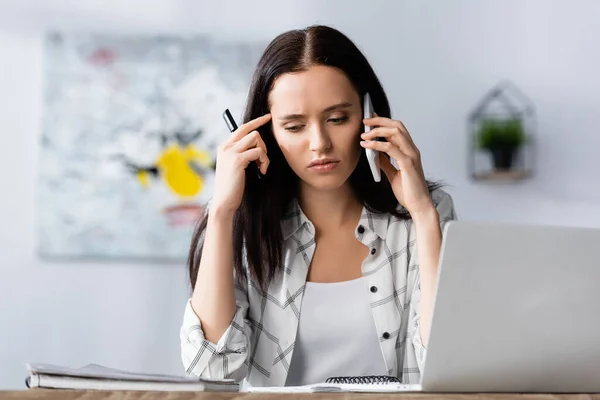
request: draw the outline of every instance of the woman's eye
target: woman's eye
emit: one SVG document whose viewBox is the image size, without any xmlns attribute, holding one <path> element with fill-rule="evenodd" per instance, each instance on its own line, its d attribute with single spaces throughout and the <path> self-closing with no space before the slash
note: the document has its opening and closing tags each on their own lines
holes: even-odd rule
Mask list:
<svg viewBox="0 0 600 400">
<path fill-rule="evenodd" d="M 345 117 L 331 118 L 330 117 L 329 121 L 334 124 L 340 124 L 348 120 L 348 117 L 344 116 Z"/>
<path fill-rule="evenodd" d="M 285 127 L 285 129 L 291 132 L 297 132 L 303 127 L 298 125 L 299 126 L 289 126 Z"/>
</svg>

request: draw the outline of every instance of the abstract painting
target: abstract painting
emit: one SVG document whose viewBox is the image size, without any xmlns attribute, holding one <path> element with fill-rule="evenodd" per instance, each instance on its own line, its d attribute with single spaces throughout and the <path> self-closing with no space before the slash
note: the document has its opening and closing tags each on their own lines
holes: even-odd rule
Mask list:
<svg viewBox="0 0 600 400">
<path fill-rule="evenodd" d="M 242 114 L 253 69 L 265 46 L 260 42 L 220 41 L 212 37 L 159 37 L 67 34 L 54 32 L 47 35 L 44 44 L 44 118 L 41 138 L 37 195 L 38 249 L 43 257 L 75 258 L 180 260 L 186 258 L 194 225 L 213 192 L 216 148 L 230 134 L 222 118 L 223 110 L 229 108 L 238 120 Z"/>
</svg>

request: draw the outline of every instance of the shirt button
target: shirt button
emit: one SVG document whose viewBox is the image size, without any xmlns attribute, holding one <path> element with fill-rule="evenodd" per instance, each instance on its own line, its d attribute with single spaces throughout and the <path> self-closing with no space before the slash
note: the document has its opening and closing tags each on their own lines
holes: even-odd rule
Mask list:
<svg viewBox="0 0 600 400">
<path fill-rule="evenodd" d="M 374 255 L 376 253 L 376 249 L 374 248 L 372 248 L 370 253 L 372 254 L 370 255 Z"/>
<path fill-rule="evenodd" d="M 390 338 L 390 334 L 388 332 L 384 332 L 382 336 L 384 340 L 385 339 L 389 339 Z"/>
<path fill-rule="evenodd" d="M 370 290 L 372 293 L 376 293 L 378 290 L 379 289 L 375 286 L 371 286 L 370 289 Z"/>
<path fill-rule="evenodd" d="M 365 230 L 363 226 L 361 224 L 358 228 L 358 232 L 359 234 L 363 234 Z"/>
</svg>

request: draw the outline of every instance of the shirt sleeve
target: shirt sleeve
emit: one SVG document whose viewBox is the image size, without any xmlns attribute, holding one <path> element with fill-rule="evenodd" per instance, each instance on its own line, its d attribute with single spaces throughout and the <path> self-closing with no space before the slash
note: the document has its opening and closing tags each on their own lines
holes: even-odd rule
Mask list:
<svg viewBox="0 0 600 400">
<path fill-rule="evenodd" d="M 418 367 L 421 372 L 425 362 L 427 350 L 423 344 L 421 339 L 420 328 L 420 300 L 421 296 L 420 283 L 420 272 L 417 273 L 412 284 L 413 288 L 410 302 L 409 315 L 408 337 L 411 341 L 414 348 Z M 438 189 L 431 194 L 439 216 L 440 227 L 443 235 L 444 228 L 448 221 L 456 220 L 457 216 L 454 207 L 453 201 L 450 195 L 445 192 Z M 409 262 L 409 269 L 414 267 L 418 271 L 418 253 L 416 247 L 410 255 Z"/>
<path fill-rule="evenodd" d="M 247 371 L 247 357 L 249 353 L 252 329 L 247 317 L 249 305 L 247 291 L 236 283 L 235 291 L 236 301 L 236 311 L 230 324 L 217 343 L 212 343 L 205 338 L 201 323 L 191 305 L 191 299 L 187 301 L 184 312 L 183 321 L 180 331 L 181 355 L 187 376 L 217 379 L 233 379 L 239 383 L 245 378 Z"/>
</svg>

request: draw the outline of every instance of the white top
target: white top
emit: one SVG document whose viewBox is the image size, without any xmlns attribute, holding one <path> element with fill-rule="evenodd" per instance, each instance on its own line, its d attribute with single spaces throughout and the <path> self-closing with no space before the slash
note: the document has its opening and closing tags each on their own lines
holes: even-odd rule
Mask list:
<svg viewBox="0 0 600 400">
<path fill-rule="evenodd" d="M 297 386 L 323 382 L 331 376 L 348 376 L 381 375 L 387 374 L 385 363 L 373 319 L 370 303 L 370 292 L 363 277 L 355 280 L 333 283 L 306 283 L 297 335 L 290 367 L 286 383 L 287 386 Z"/>
<path fill-rule="evenodd" d="M 227 330 L 215 344 L 205 338 L 201 322 L 187 300 L 180 332 L 181 356 L 186 375 L 207 378 L 229 378 L 246 381 L 249 386 L 285 386 L 294 351 L 308 270 L 316 248 L 315 227 L 299 206 L 295 200 L 282 220 L 282 268 L 264 293 L 253 280 L 235 285 L 236 312 Z M 387 213 L 379 214 L 364 208 L 355 230 L 355 238 L 371 250 L 362 263 L 362 276 L 368 289 L 371 318 L 375 326 L 388 375 L 397 377 L 403 383 L 420 383 L 422 366 L 426 358 L 426 350 L 421 341 L 420 332 L 420 286 L 418 253 L 415 228 L 411 221 L 403 220 Z M 452 198 L 439 188 L 432 197 L 438 211 L 442 233 L 445 222 L 456 218 Z M 347 340 L 353 332 L 346 332 L 340 340 Z"/>
</svg>

